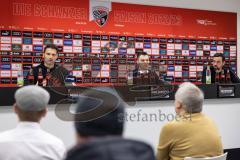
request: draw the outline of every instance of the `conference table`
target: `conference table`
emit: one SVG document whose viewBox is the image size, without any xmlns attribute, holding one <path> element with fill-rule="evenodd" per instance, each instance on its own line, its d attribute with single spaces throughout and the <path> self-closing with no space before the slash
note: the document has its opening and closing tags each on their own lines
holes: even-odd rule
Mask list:
<svg viewBox="0 0 240 160">
<path fill-rule="evenodd" d="M 116 92 L 125 102 L 129 103 L 133 103 L 137 101 L 161 100 L 174 100 L 174 95 L 179 85 L 131 85 L 105 86 L 101 85 L 101 86 L 94 85 L 94 86 L 89 85 L 87 86 L 75 86 L 53 87 L 43 87 L 48 90 L 51 96 L 49 104 L 55 104 L 63 99 L 70 98 L 76 98 L 83 93 L 88 90 L 93 90 L 102 91 L 107 88 Z M 240 98 L 240 84 L 200 84 L 199 87 L 204 93 L 205 100 L 206 99 L 230 98 Z M 1 96 L 0 106 L 8 106 L 14 104 L 14 92 L 20 87 L 0 87 L 0 98 Z M 220 89 L 224 87 L 228 87 L 224 89 L 223 88 L 223 92 L 232 92 L 225 95 L 220 95 Z"/>
</svg>

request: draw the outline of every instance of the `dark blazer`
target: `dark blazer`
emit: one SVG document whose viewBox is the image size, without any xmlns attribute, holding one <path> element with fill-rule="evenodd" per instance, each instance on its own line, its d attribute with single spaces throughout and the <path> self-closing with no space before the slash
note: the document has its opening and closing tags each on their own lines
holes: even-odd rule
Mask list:
<svg viewBox="0 0 240 160">
<path fill-rule="evenodd" d="M 231 83 L 240 83 L 240 79 L 239 78 L 234 72 L 231 68 L 225 67 L 223 68 L 225 76 L 226 76 L 229 69 Z M 211 75 L 211 83 L 215 83 L 216 76 L 216 72 L 213 66 L 210 67 Z M 203 70 L 202 77 L 202 83 L 206 83 L 206 74 L 207 66 L 205 66 Z"/>
<path fill-rule="evenodd" d="M 133 70 L 133 84 L 136 85 L 138 84 L 143 85 L 150 85 L 159 84 L 163 84 L 167 83 L 165 81 L 160 79 L 158 75 L 157 75 L 155 71 L 151 70 L 148 70 L 148 73 L 144 74 L 140 74 L 138 67 L 137 69 Z"/>
<path fill-rule="evenodd" d="M 48 75 L 50 80 L 48 84 L 48 85 L 53 86 L 64 86 L 65 82 L 65 78 L 68 74 L 68 71 L 63 67 L 61 65 L 55 64 L 53 68 L 50 69 L 49 75 Z M 39 70 L 41 67 L 43 79 L 45 79 L 47 75 L 47 68 L 44 64 L 44 62 L 40 62 L 42 63 L 37 66 L 32 68 L 34 80 L 34 81 L 31 83 L 36 84 L 38 80 Z M 30 74 L 29 71 L 26 78 L 25 77 L 24 85 L 30 85 L 30 82 L 28 78 Z"/>
</svg>

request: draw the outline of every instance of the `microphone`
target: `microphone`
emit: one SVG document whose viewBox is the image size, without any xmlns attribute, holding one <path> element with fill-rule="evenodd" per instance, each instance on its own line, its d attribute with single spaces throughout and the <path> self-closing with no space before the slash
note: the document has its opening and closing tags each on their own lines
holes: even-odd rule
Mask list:
<svg viewBox="0 0 240 160">
<path fill-rule="evenodd" d="M 44 85 L 42 84 L 43 82 L 43 77 L 42 68 L 39 68 L 38 71 L 38 85 L 40 86 Z"/>
<path fill-rule="evenodd" d="M 29 71 L 29 73 L 27 77 L 27 78 L 29 82 L 29 84 L 32 84 L 30 85 L 34 84 L 34 78 L 33 71 L 32 67 Z"/>
</svg>

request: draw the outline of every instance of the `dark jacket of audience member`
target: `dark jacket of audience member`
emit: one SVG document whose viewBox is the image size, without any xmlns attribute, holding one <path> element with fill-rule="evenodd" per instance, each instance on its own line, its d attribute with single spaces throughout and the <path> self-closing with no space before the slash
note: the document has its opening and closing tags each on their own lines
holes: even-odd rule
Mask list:
<svg viewBox="0 0 240 160">
<path fill-rule="evenodd" d="M 75 117 L 75 127 L 77 139 L 77 144 L 67 153 L 66 160 L 132 160 L 154 160 L 155 158 L 154 153 L 151 147 L 143 142 L 135 141 L 122 138 L 122 135 L 124 126 L 125 106 L 123 102 L 121 101 L 117 95 L 115 95 L 111 89 L 103 91 L 104 90 L 96 90 L 92 89 L 82 93 L 83 97 L 78 100 L 77 107 Z"/>
<path fill-rule="evenodd" d="M 68 152 L 67 160 L 118 160 L 153 160 L 155 159 L 154 154 L 151 147 L 148 145 L 144 143 L 137 141 L 132 140 L 124 139 L 120 137 L 103 137 L 105 138 L 100 138 L 90 141 L 86 144 L 80 145 L 74 148 Z"/>
</svg>

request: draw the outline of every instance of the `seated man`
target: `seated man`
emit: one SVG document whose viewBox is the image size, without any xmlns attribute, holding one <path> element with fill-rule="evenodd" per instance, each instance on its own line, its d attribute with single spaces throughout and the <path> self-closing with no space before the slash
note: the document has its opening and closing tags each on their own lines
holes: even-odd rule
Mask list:
<svg viewBox="0 0 240 160">
<path fill-rule="evenodd" d="M 155 71 L 151 70 L 151 68 L 149 66 L 149 61 L 150 63 L 149 56 L 146 52 L 142 52 L 137 55 L 137 67 L 133 72 L 133 84 L 147 85 L 156 84 L 164 84 L 164 82 L 162 79 L 161 81 L 158 75 L 157 75 Z"/>
<path fill-rule="evenodd" d="M 216 53 L 213 57 L 213 66 L 209 67 L 211 74 L 210 73 L 211 79 L 211 83 L 240 83 L 240 80 L 238 76 L 234 73 L 232 69 L 228 67 L 224 67 L 225 63 L 225 58 L 223 54 L 221 53 Z M 206 79 L 207 73 L 207 68 L 206 66 L 203 70 L 202 77 L 202 83 L 207 83 Z"/>
<path fill-rule="evenodd" d="M 58 57 L 58 47 L 52 44 L 51 45 L 47 45 L 44 49 L 43 56 L 43 60 L 40 65 L 37 66 L 32 68 L 29 72 L 25 80 L 24 85 L 29 85 L 36 84 L 40 86 L 54 86 L 58 87 L 61 86 L 65 86 L 65 78 L 68 74 L 68 72 L 65 68 L 60 65 L 55 63 Z"/>
<path fill-rule="evenodd" d="M 46 107 L 49 101 L 50 97 L 48 92 L 44 89 L 40 87 L 31 85 L 20 88 L 16 91 L 15 96 L 16 103 L 14 105 L 14 110 L 18 117 L 20 122 L 16 128 L 11 130 L 0 133 L 0 159 L 3 160 L 61 160 L 65 153 L 65 149 L 64 145 L 62 141 L 56 137 L 42 130 L 39 124 L 41 119 L 47 114 L 47 109 Z"/>
<path fill-rule="evenodd" d="M 124 160 L 155 160 L 154 152 L 150 146 L 142 142 L 122 138 L 123 129 L 124 121 L 124 106 L 122 102 L 118 101 L 118 98 L 112 98 L 113 94 L 109 95 L 107 91 L 101 94 L 108 96 L 108 97 L 103 98 L 104 103 L 99 97 L 102 97 L 99 92 L 90 91 L 84 95 L 91 98 L 84 98 L 80 99 L 77 105 L 77 112 L 75 115 L 75 126 L 77 139 L 77 143 L 75 147 L 70 150 L 67 155 L 66 160 L 117 160 L 115 159 Z M 103 114 L 99 115 L 100 111 Z M 95 97 L 98 96 L 98 98 Z"/>
<path fill-rule="evenodd" d="M 202 113 L 202 108 L 204 97 L 203 93 L 198 87 L 193 84 L 189 82 L 184 82 L 186 83 L 181 84 L 175 95 L 175 109 L 177 116 L 175 120 L 166 124 L 162 129 L 160 135 L 159 143 L 158 147 L 157 160 L 182 160 L 186 157 L 193 157 L 197 158 L 202 157 L 211 157 L 221 155 L 223 152 L 223 150 L 220 136 L 218 132 L 217 127 L 213 121 L 208 117 Z"/>
</svg>

